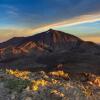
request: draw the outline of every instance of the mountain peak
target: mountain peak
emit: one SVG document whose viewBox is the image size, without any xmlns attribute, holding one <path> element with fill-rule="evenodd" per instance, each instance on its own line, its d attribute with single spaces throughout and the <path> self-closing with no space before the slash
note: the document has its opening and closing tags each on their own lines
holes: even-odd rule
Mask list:
<svg viewBox="0 0 100 100">
<path fill-rule="evenodd" d="M 49 28 L 48 32 L 56 31 L 58 30 L 50 29 Z"/>
<path fill-rule="evenodd" d="M 50 29 L 46 31 L 45 32 L 45 33 L 54 34 L 58 32 L 58 30 Z M 44 32 L 43 31 L 43 33 L 44 33 Z"/>
<path fill-rule="evenodd" d="M 15 47 L 18 46 L 25 44 L 31 41 L 35 43 L 42 44 L 43 45 L 47 45 L 51 47 L 55 47 L 56 44 L 59 48 L 59 45 L 61 47 L 70 43 L 71 44 L 78 42 L 79 42 L 83 41 L 79 38 L 73 35 L 60 31 L 52 29 L 49 29 L 49 30 L 35 35 L 27 37 L 15 37 L 1 44 L 0 43 L 0 47 L 8 47 L 6 46 L 11 45 Z"/>
</svg>

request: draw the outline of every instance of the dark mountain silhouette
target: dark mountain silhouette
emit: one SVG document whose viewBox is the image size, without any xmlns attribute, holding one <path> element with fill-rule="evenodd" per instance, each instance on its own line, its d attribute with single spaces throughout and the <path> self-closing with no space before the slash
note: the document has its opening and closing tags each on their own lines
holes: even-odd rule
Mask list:
<svg viewBox="0 0 100 100">
<path fill-rule="evenodd" d="M 24 38 L 25 37 L 15 37 L 5 42 L 1 43 L 0 44 L 0 48 L 4 48 L 10 45 L 15 46 L 19 45 L 20 43 Z"/>
<path fill-rule="evenodd" d="M 0 65 L 3 67 L 15 68 L 27 70 L 27 69 L 36 70 L 41 70 L 39 69 L 48 70 L 55 70 L 59 69 L 59 64 L 60 65 L 62 65 L 60 68 L 65 70 L 66 71 L 79 72 L 83 71 L 84 72 L 90 72 L 99 73 L 100 71 L 100 66 L 99 68 L 100 62 L 100 46 L 92 42 L 87 41 L 89 42 L 84 41 L 77 37 L 73 35 L 59 31 L 51 29 L 49 30 L 32 36 L 26 37 L 15 37 L 7 41 L 0 44 Z"/>
<path fill-rule="evenodd" d="M 69 33 L 65 34 L 64 32 L 58 31 L 51 29 L 45 32 L 40 33 L 32 36 L 26 37 L 15 37 L 7 41 L 0 44 L 0 47 L 3 48 L 9 46 L 9 45 L 14 47 L 19 46 L 26 43 L 30 42 L 34 41 L 32 42 L 38 43 L 42 45 L 45 45 L 52 46 L 52 47 L 59 44 L 60 45 L 62 45 L 66 42 L 73 42 L 73 43 L 78 41 L 81 42 L 82 40 L 75 36 L 68 34 Z"/>
</svg>

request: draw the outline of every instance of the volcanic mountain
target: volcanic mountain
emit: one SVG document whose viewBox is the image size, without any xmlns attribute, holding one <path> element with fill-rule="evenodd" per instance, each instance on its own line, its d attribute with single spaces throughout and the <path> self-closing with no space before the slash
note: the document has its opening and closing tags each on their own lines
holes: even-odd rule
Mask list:
<svg viewBox="0 0 100 100">
<path fill-rule="evenodd" d="M 32 36 L 26 37 L 15 37 L 7 41 L 0 44 L 0 47 L 3 48 L 8 47 L 6 46 L 11 46 L 15 47 L 20 46 L 24 44 L 28 44 L 26 43 L 31 42 L 37 43 L 42 45 L 46 45 L 53 48 L 54 47 L 58 45 L 62 47 L 62 45 L 64 45 L 67 41 L 67 44 L 71 42 L 72 43 L 76 43 L 77 41 L 81 42 L 82 40 L 77 37 L 73 36 L 74 35 L 67 34 L 63 32 L 50 29 L 51 30 L 49 30 L 45 32 L 40 33 Z"/>
<path fill-rule="evenodd" d="M 0 44 L 0 65 L 3 67 L 15 68 L 22 69 L 27 69 L 38 70 L 42 69 L 49 70 L 59 69 L 59 65 L 60 67 L 60 68 L 65 70 L 74 72 L 75 70 L 76 72 L 83 71 L 88 71 L 98 73 L 100 72 L 100 66 L 99 68 L 100 62 L 100 46 L 92 42 L 87 42 L 73 35 L 59 31 L 51 29 L 49 30 L 32 36 L 26 37 L 15 37 L 5 42 L 1 43 Z"/>
</svg>

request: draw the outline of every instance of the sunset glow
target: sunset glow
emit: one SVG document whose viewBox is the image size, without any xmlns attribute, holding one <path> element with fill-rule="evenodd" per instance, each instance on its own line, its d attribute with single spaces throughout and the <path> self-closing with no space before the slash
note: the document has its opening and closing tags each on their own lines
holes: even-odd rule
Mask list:
<svg viewBox="0 0 100 100">
<path fill-rule="evenodd" d="M 93 41 L 99 43 L 100 43 L 100 32 L 99 28 L 100 24 L 100 2 L 96 0 L 90 0 L 86 1 L 86 0 L 77 1 L 77 2 L 73 0 L 69 1 L 70 0 L 61 2 L 60 0 L 55 0 L 49 1 L 51 0 L 44 0 L 42 3 L 40 0 L 34 1 L 31 0 L 27 1 L 21 0 L 23 1 L 15 0 L 16 1 L 10 0 L 8 3 L 8 0 L 3 0 L 5 1 L 0 1 L 0 17 L 1 15 L 0 22 L 0 42 L 6 41 L 7 40 L 13 37 L 26 36 L 32 35 L 36 34 L 40 32 L 46 31 L 51 28 L 63 31 L 67 33 L 73 34 L 77 36 L 83 37 L 81 38 L 84 40 Z M 87 36 L 86 38 L 87 34 L 89 34 L 88 37 Z M 76 29 L 74 28 L 77 27 Z M 81 25 L 81 29 L 80 27 Z M 83 27 L 85 26 L 85 28 Z M 55 6 L 56 5 L 58 6 Z M 49 9 L 50 8 L 52 9 Z M 90 25 L 87 25 L 88 24 Z M 92 27 L 93 26 L 95 27 Z M 84 31 L 83 29 L 84 28 Z M 81 36 L 80 35 L 81 33 Z"/>
</svg>

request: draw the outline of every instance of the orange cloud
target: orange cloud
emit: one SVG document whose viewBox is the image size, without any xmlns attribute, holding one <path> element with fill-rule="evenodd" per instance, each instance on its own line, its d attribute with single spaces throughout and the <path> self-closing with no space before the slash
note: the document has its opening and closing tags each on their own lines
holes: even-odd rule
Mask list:
<svg viewBox="0 0 100 100">
<path fill-rule="evenodd" d="M 52 28 L 56 29 L 60 27 L 65 27 L 72 26 L 85 23 L 92 23 L 98 21 L 100 21 L 100 13 L 95 13 L 93 14 L 83 15 L 69 19 L 67 19 L 63 21 L 58 22 L 47 25 L 42 26 L 38 28 L 33 28 L 32 33 L 34 33 L 44 31 L 50 29 L 48 28 Z"/>
</svg>

